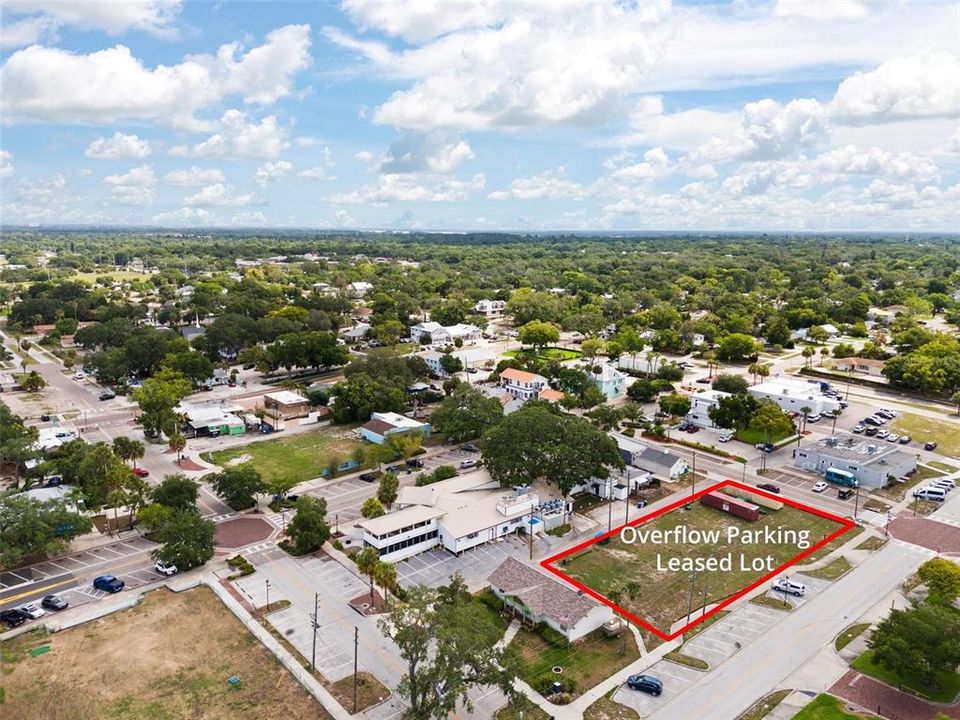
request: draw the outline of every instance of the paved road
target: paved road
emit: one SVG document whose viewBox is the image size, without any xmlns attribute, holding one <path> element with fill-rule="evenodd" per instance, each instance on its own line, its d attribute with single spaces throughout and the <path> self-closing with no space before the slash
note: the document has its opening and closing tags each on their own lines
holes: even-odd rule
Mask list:
<svg viewBox="0 0 960 720">
<path fill-rule="evenodd" d="M 650 716 L 656 720 L 731 720 L 808 661 L 843 629 L 869 610 L 934 553 L 897 541 L 892 541 L 841 580 L 821 593 L 819 597 L 789 614 L 778 626 L 776 633 L 768 633 L 748 645 L 718 668 L 712 671 Z"/>
</svg>

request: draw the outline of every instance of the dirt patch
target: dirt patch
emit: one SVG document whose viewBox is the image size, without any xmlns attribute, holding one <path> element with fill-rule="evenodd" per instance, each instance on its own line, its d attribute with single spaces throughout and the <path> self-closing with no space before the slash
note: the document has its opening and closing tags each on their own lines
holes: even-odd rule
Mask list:
<svg viewBox="0 0 960 720">
<path fill-rule="evenodd" d="M 243 454 L 231 459 L 226 461 L 225 465 L 230 467 L 238 465 L 249 462 L 254 458 L 248 454 Z"/>
<path fill-rule="evenodd" d="M 34 632 L 3 643 L 5 700 L 3 717 L 37 720 L 68 720 L 150 718 L 205 720 L 229 720 L 253 717 L 264 720 L 302 720 L 331 717 L 242 625 L 208 588 L 198 588 L 177 594 L 162 589 L 149 593 L 139 606 L 47 637 Z M 48 644 L 51 651 L 36 657 L 27 656 L 29 650 Z M 235 686 L 227 681 L 233 676 L 241 681 Z"/>
<path fill-rule="evenodd" d="M 269 538 L 273 532 L 273 528 L 265 519 L 247 516 L 223 522 L 216 525 L 214 544 L 218 547 L 234 548 L 241 547 Z"/>
<path fill-rule="evenodd" d="M 178 462 L 174 462 L 180 469 L 188 471 L 200 471 L 205 469 L 203 466 L 188 458 L 183 458 Z"/>
</svg>

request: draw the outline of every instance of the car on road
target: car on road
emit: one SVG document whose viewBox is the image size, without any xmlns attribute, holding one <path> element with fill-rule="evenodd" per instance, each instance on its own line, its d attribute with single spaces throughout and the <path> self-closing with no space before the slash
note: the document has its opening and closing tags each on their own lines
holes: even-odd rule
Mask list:
<svg viewBox="0 0 960 720">
<path fill-rule="evenodd" d="M 159 573 L 166 576 L 170 576 L 174 575 L 179 571 L 176 565 L 172 563 L 167 563 L 162 560 L 157 560 L 153 568 Z"/>
<path fill-rule="evenodd" d="M 813 485 L 811 489 L 814 492 L 818 493 L 822 493 L 828 488 L 828 484 L 824 481 L 819 481 Z"/>
<path fill-rule="evenodd" d="M 69 607 L 69 603 L 58 596 L 58 595 L 53 594 L 42 597 L 41 606 L 47 610 L 60 611 L 67 609 Z"/>
<path fill-rule="evenodd" d="M 775 449 L 774 443 L 757 443 L 755 446 L 757 449 L 767 453 L 772 453 Z"/>
<path fill-rule="evenodd" d="M 639 674 L 629 676 L 627 682 L 628 687 L 634 690 L 648 693 L 655 696 L 659 696 L 663 690 L 663 684 L 661 680 L 653 676 Z"/>
<path fill-rule="evenodd" d="M 358 477 L 365 482 L 375 482 L 379 477 L 381 473 L 375 472 L 365 472 Z"/>
<path fill-rule="evenodd" d="M 852 428 L 852 432 L 857 434 L 862 433 L 864 432 L 865 428 L 865 426 L 861 423 L 859 423 Z"/>
<path fill-rule="evenodd" d="M 396 474 L 403 472 L 406 468 L 402 465 L 395 465 L 387 468 L 387 471 Z"/>
<path fill-rule="evenodd" d="M 43 422 L 48 422 L 51 420 L 51 416 L 48 414 L 41 414 L 40 417 L 40 421 Z"/>
<path fill-rule="evenodd" d="M 25 613 L 18 609 L 11 609 L 0 612 L 0 622 L 6 625 L 10 628 L 14 628 L 19 626 L 26 622 L 29 618 Z"/>
<path fill-rule="evenodd" d="M 461 461 L 460 466 L 461 469 L 467 469 L 476 467 L 478 464 L 478 460 L 474 459 L 470 459 Z"/>
<path fill-rule="evenodd" d="M 795 582 L 786 578 L 781 577 L 776 580 L 773 585 L 773 589 L 786 594 L 790 594 L 798 597 L 805 596 L 806 588 L 804 584 Z"/>
<path fill-rule="evenodd" d="M 120 592 L 124 589 L 125 585 L 124 581 L 120 580 L 112 575 L 102 575 L 93 579 L 93 586 L 95 589 L 111 593 L 116 593 Z"/>
<path fill-rule="evenodd" d="M 912 439 L 911 436 L 907 435 L 901 435 L 898 442 L 903 445 L 908 444 L 910 443 Z"/>
<path fill-rule="evenodd" d="M 472 443 L 468 443 L 461 446 L 461 450 L 468 452 L 480 452 L 480 448 L 476 445 Z"/>
<path fill-rule="evenodd" d="M 132 468 L 132 473 L 139 478 L 145 478 L 149 476 L 149 471 L 145 469 L 140 467 Z"/>
<path fill-rule="evenodd" d="M 780 494 L 781 490 L 779 486 L 769 483 L 761 483 L 756 486 L 759 489 L 764 490 L 768 492 L 776 494 Z"/>
<path fill-rule="evenodd" d="M 479 372 L 479 369 L 475 367 L 471 367 L 466 370 L 467 373 L 471 374 L 475 374 Z"/>
<path fill-rule="evenodd" d="M 86 375 L 83 371 L 78 371 L 73 374 L 72 378 L 75 380 L 81 380 L 85 379 Z"/>
<path fill-rule="evenodd" d="M 924 449 L 930 451 L 935 450 L 937 447 L 937 443 L 933 441 L 927 441 L 924 445 Z"/>
<path fill-rule="evenodd" d="M 843 487 L 838 489 L 837 498 L 840 500 L 846 500 L 851 497 L 854 491 L 852 488 L 847 487 Z"/>
<path fill-rule="evenodd" d="M 113 392 L 108 390 L 109 391 L 105 391 L 99 395 L 99 401 L 105 401 L 114 399 L 117 395 Z"/>
<path fill-rule="evenodd" d="M 732 433 L 727 432 L 721 433 L 718 437 L 718 441 L 722 443 L 730 442 L 733 438 Z"/>
</svg>

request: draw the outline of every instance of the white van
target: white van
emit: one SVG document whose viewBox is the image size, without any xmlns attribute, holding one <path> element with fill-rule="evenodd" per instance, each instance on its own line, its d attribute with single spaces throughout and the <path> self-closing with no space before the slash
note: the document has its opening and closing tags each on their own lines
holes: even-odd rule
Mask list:
<svg viewBox="0 0 960 720">
<path fill-rule="evenodd" d="M 913 496 L 918 499 L 923 500 L 929 500 L 939 502 L 943 502 L 946 498 L 946 492 L 944 489 L 931 486 L 926 486 L 918 490 L 914 491 Z"/>
<path fill-rule="evenodd" d="M 938 488 L 942 489 L 948 492 L 956 488 L 954 481 L 945 478 L 941 478 L 933 481 L 929 483 L 927 487 L 931 487 Z"/>
</svg>

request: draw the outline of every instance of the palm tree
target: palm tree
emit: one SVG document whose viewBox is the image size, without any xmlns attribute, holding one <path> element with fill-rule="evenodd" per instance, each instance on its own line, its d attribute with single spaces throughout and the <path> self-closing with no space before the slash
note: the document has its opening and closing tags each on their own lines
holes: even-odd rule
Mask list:
<svg viewBox="0 0 960 720">
<path fill-rule="evenodd" d="M 803 406 L 801 409 L 801 427 L 800 434 L 802 435 L 805 430 L 806 425 L 807 421 L 807 416 L 813 409 L 807 406 Z M 798 438 L 798 445 L 799 443 L 799 436 Z"/>
<path fill-rule="evenodd" d="M 811 359 L 815 355 L 815 351 L 811 346 L 807 346 L 803 348 L 801 353 L 805 360 L 805 367 L 810 367 Z"/>
<path fill-rule="evenodd" d="M 820 360 L 819 364 L 822 368 L 825 358 L 829 355 L 829 349 L 826 347 L 822 347 L 820 351 Z"/>
<path fill-rule="evenodd" d="M 140 459 L 144 456 L 145 450 L 143 443 L 138 440 L 124 436 L 118 436 L 114 441 L 112 446 L 115 455 L 125 461 L 133 461 L 132 466 L 136 469 L 136 460 Z"/>
<path fill-rule="evenodd" d="M 760 363 L 755 362 L 748 365 L 748 371 L 752 377 L 752 384 L 756 384 L 759 371 Z"/>
<path fill-rule="evenodd" d="M 757 373 L 761 378 L 765 378 L 769 376 L 771 370 L 771 366 L 765 363 L 761 363 L 758 367 L 758 371 Z"/>
<path fill-rule="evenodd" d="M 177 453 L 177 464 L 179 465 L 182 457 L 181 454 L 187 443 L 184 435 L 179 432 L 174 432 L 169 438 L 168 443 L 169 447 Z"/>
</svg>

